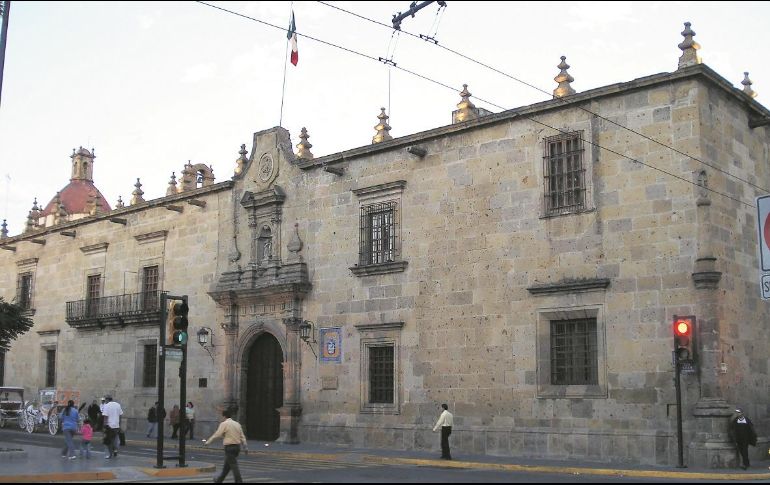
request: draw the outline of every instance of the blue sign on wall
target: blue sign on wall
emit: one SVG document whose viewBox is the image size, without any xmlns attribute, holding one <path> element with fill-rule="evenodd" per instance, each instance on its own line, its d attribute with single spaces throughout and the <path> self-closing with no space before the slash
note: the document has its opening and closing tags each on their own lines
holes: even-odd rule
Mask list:
<svg viewBox="0 0 770 485">
<path fill-rule="evenodd" d="M 341 328 L 337 327 L 337 328 L 319 328 L 320 346 L 321 346 L 320 353 L 321 353 L 320 358 L 321 362 L 334 362 L 338 363 L 342 362 L 341 354 L 342 333 Z"/>
</svg>

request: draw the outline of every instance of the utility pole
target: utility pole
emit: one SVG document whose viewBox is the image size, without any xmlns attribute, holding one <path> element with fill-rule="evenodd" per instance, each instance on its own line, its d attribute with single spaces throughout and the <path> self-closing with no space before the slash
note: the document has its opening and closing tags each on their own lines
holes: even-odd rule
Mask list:
<svg viewBox="0 0 770 485">
<path fill-rule="evenodd" d="M 8 24 L 11 0 L 0 1 L 0 16 L 2 16 L 2 26 L 0 32 L 0 101 L 2 97 L 2 89 L 5 57 L 7 38 Z"/>
<path fill-rule="evenodd" d="M 418 5 L 416 1 L 413 1 L 410 5 L 410 9 L 403 13 L 394 14 L 392 21 L 393 29 L 401 31 L 400 25 L 402 20 L 410 15 L 414 18 L 416 12 L 434 2 L 432 1 L 423 1 Z M 446 6 L 446 1 L 438 1 L 437 3 L 442 7 Z"/>
</svg>

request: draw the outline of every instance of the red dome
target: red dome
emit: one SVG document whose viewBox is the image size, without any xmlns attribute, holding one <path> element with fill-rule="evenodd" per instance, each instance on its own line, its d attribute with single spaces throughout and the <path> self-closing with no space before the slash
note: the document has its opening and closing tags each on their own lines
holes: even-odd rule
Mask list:
<svg viewBox="0 0 770 485">
<path fill-rule="evenodd" d="M 104 197 L 91 181 L 87 180 L 71 180 L 71 182 L 59 192 L 64 207 L 68 214 L 84 214 L 89 212 L 87 206 L 90 199 L 90 194 L 95 191 L 97 198 L 97 205 L 101 207 L 101 211 L 110 211 L 111 207 Z M 46 205 L 41 214 L 42 217 L 52 214 L 56 210 L 55 203 L 56 196 Z"/>
</svg>

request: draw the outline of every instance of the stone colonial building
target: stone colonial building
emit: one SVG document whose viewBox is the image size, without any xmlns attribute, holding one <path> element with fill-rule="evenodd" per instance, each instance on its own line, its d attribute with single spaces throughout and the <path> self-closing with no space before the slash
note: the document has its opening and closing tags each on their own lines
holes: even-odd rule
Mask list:
<svg viewBox="0 0 770 485">
<path fill-rule="evenodd" d="M 696 367 L 682 377 L 684 459 L 690 466 L 734 467 L 737 457 L 726 436 L 727 418 L 738 404 L 753 418 L 765 444 L 770 410 L 766 304 L 760 299 L 755 198 L 770 187 L 770 111 L 755 101 L 747 74 L 742 91 L 700 62 L 688 23 L 677 70 L 577 93 L 563 57 L 553 100 L 494 114 L 475 107 L 466 85 L 450 125 L 394 138 L 383 108 L 372 144 L 316 158 L 303 128 L 295 154 L 288 131 L 279 127 L 254 133 L 250 154 L 243 145 L 232 178 L 218 183 L 207 165 L 186 164 L 179 185 L 173 175 L 166 197 L 144 201 L 139 179 L 130 204 L 110 208 L 92 182 L 100 166 L 85 148 L 73 154 L 72 182 L 41 211 L 36 200 L 24 233 L 1 238 L 0 295 L 26 307 L 36 323 L 2 359 L 4 385 L 23 385 L 30 394 L 49 386 L 78 388 L 87 399 L 110 393 L 127 408 L 128 426 L 142 427 L 146 410 L 156 400 L 161 291 L 189 297 L 191 319 L 187 397 L 197 405 L 197 426 L 203 434 L 214 428 L 220 407 L 238 405 L 249 438 L 404 449 L 438 449 L 438 437 L 430 431 L 443 401 L 456 416 L 452 439 L 455 452 L 669 465 L 678 463 L 672 324 L 675 315 L 696 316 Z M 178 398 L 177 362 L 166 362 L 166 408 Z"/>
</svg>

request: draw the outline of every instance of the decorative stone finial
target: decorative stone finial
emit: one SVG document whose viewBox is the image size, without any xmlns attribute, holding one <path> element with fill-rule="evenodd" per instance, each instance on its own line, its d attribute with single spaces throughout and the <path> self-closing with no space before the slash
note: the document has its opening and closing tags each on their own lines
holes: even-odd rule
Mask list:
<svg viewBox="0 0 770 485">
<path fill-rule="evenodd" d="M 6 239 L 8 236 L 7 224 L 5 218 L 0 226 L 0 239 Z"/>
<path fill-rule="evenodd" d="M 129 205 L 135 205 L 141 202 L 144 202 L 143 196 L 144 192 L 140 189 L 142 185 L 138 177 L 135 185 L 135 189 L 132 193 L 132 198 Z"/>
<path fill-rule="evenodd" d="M 744 72 L 744 78 L 742 82 L 741 83 L 744 87 L 743 92 L 753 98 L 757 97 L 758 94 L 751 88 L 752 82 L 749 78 L 749 74 L 748 72 Z"/>
<path fill-rule="evenodd" d="M 57 192 L 54 201 L 54 205 L 56 209 L 54 213 L 54 217 L 53 224 L 55 225 L 64 222 L 66 222 L 67 212 L 61 199 L 60 192 Z"/>
<path fill-rule="evenodd" d="M 33 203 L 33 205 L 31 209 L 30 214 L 32 217 L 33 226 L 38 228 L 39 224 L 40 213 L 41 211 L 39 206 L 38 206 L 36 197 L 35 196 Z"/>
<path fill-rule="evenodd" d="M 167 189 L 166 196 L 176 195 L 178 193 L 175 172 L 172 172 L 172 174 L 169 182 L 169 186 Z"/>
<path fill-rule="evenodd" d="M 690 28 L 691 24 L 690 22 L 684 22 L 685 29 L 680 33 L 686 39 L 677 46 L 683 51 L 683 55 L 679 58 L 678 69 L 700 64 L 701 60 L 697 53 L 701 46 L 692 38 L 697 34 Z"/>
<path fill-rule="evenodd" d="M 381 107 L 381 113 L 377 116 L 380 121 L 374 128 L 377 132 L 372 141 L 373 144 L 379 143 L 385 141 L 391 140 L 393 138 L 389 133 L 391 126 L 386 122 L 389 117 L 385 112 L 385 108 Z"/>
<path fill-rule="evenodd" d="M 240 157 L 236 161 L 236 167 L 234 171 L 235 175 L 239 175 L 242 174 L 246 163 L 248 161 L 246 156 L 247 154 L 246 145 L 242 143 L 239 153 Z"/>
<path fill-rule="evenodd" d="M 567 56 L 560 56 L 561 62 L 557 67 L 560 69 L 560 72 L 554 79 L 558 84 L 557 88 L 553 91 L 554 98 L 558 98 L 577 93 L 569 84 L 575 80 L 567 71 L 571 66 L 565 62 Z"/>
<path fill-rule="evenodd" d="M 26 223 L 24 231 L 25 233 L 33 231 L 35 228 L 34 220 L 33 217 L 32 212 L 31 210 L 28 214 Z"/>
<path fill-rule="evenodd" d="M 479 118 L 479 111 L 470 100 L 471 94 L 468 90 L 468 85 L 463 83 L 463 90 L 459 93 L 462 99 L 457 105 L 457 110 L 453 112 L 453 123 L 458 123 L 469 120 Z"/>
<path fill-rule="evenodd" d="M 115 209 L 120 209 L 125 207 L 124 203 L 121 196 L 119 196 L 116 205 Z"/>
<path fill-rule="evenodd" d="M 309 160 L 313 160 L 314 156 L 310 150 L 313 145 L 310 143 L 308 141 L 309 136 L 305 127 L 303 127 L 299 136 L 301 140 L 299 144 L 297 145 L 298 151 L 296 155 L 298 159 Z"/>
</svg>

